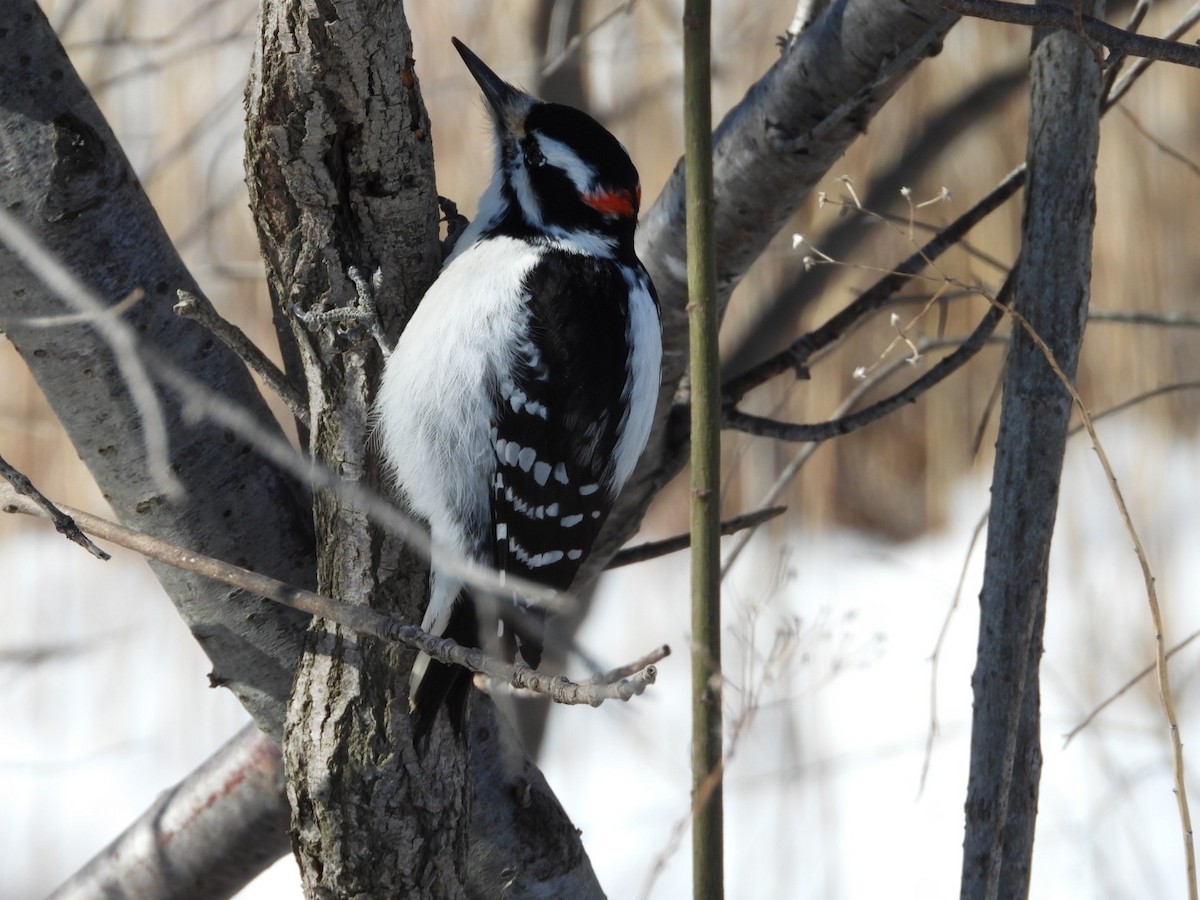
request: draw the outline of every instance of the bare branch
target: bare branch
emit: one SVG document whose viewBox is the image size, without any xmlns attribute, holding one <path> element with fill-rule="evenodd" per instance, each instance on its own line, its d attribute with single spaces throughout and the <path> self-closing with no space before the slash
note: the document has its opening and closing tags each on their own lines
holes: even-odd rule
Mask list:
<svg viewBox="0 0 1200 900">
<path fill-rule="evenodd" d="M 128 828 L 50 895 L 50 900 L 92 900 L 99 897 L 169 897 L 173 900 L 203 900 L 234 895 L 273 861 L 288 852 L 288 809 L 283 790 L 283 770 L 279 747 L 253 724 L 248 724 L 193 773 L 158 796 L 150 807 Z"/>
<path fill-rule="evenodd" d="M 855 413 L 822 423 L 800 424 L 783 422 L 738 411 L 730 407 L 725 408 L 724 427 L 778 440 L 797 441 L 821 441 L 840 436 L 875 422 L 904 405 L 913 402 L 922 394 L 958 370 L 987 344 L 1003 315 L 1001 311 L 1006 305 L 1011 293 L 1017 266 L 1015 266 L 998 293 L 993 305 L 984 316 L 979 325 L 957 349 L 940 360 L 925 373 L 900 391 Z"/>
<path fill-rule="evenodd" d="M 53 523 L 57 531 L 73 542 L 81 546 L 98 559 L 106 561 L 112 557 L 86 537 L 71 517 L 63 512 L 39 491 L 26 476 L 8 463 L 4 458 L 0 456 L 0 477 L 5 478 L 16 492 L 29 498 Z"/>
<path fill-rule="evenodd" d="M 967 16 L 1033 27 L 1053 28 L 1083 35 L 1120 54 L 1200 68 L 1200 48 L 1179 42 L 1140 35 L 1112 25 L 1091 16 L 1081 14 L 1067 6 L 1040 3 L 1032 5 L 996 0 L 936 0 L 942 7 Z"/>
<path fill-rule="evenodd" d="M 478 649 L 460 646 L 451 640 L 426 633 L 418 627 L 381 614 L 365 606 L 350 605 L 181 547 L 73 508 L 69 513 L 87 532 L 171 566 L 202 575 L 303 612 L 340 624 L 356 633 L 405 644 L 432 657 L 508 683 L 516 687 L 548 695 L 555 703 L 599 705 L 606 699 L 627 700 L 641 693 L 657 679 L 654 665 L 643 666 L 632 675 L 611 683 L 599 679 L 580 684 L 562 677 L 542 674 L 522 663 L 508 665 Z M 24 497 L 0 485 L 0 509 L 51 518 L 36 500 Z"/>
<path fill-rule="evenodd" d="M 173 308 L 177 315 L 197 322 L 202 325 L 238 356 L 252 371 L 259 375 L 270 390 L 277 395 L 296 419 L 303 424 L 309 425 L 309 411 L 306 397 L 242 330 L 219 315 L 207 299 L 184 289 L 178 289 L 178 301 Z"/>
<path fill-rule="evenodd" d="M 686 549 L 690 546 L 691 534 L 681 534 L 669 538 L 645 543 L 623 549 L 613 556 L 606 569 L 618 568 L 656 558 Z M 747 529 L 753 529 L 785 512 L 787 508 L 783 506 L 771 506 L 725 520 L 720 523 L 720 532 L 722 536 L 728 536 Z"/>
<path fill-rule="evenodd" d="M 1141 325 L 1169 328 L 1200 328 L 1200 316 L 1186 313 L 1167 311 L 1156 312 L 1133 310 L 1114 310 L 1092 309 L 1089 312 L 1089 322 Z"/>
</svg>

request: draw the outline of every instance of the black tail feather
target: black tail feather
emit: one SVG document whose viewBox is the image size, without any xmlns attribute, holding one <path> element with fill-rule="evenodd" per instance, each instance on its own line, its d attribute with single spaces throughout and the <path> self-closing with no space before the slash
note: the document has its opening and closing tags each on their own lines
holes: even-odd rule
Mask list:
<svg viewBox="0 0 1200 900">
<path fill-rule="evenodd" d="M 412 697 L 412 708 L 414 743 L 420 749 L 427 746 L 430 733 L 441 708 L 446 706 L 456 737 L 463 738 L 466 715 L 466 709 L 473 676 L 467 669 L 431 659 Z M 475 606 L 470 597 L 463 591 L 456 600 L 443 636 L 463 646 L 479 647 L 479 630 Z"/>
</svg>

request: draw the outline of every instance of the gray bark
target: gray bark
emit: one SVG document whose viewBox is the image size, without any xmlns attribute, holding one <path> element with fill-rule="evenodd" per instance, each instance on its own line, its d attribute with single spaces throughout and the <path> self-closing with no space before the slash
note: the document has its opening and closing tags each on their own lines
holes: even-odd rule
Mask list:
<svg viewBox="0 0 1200 900">
<path fill-rule="evenodd" d="M 1005 378 L 992 489 L 976 668 L 973 678 L 974 704 L 961 897 L 966 898 L 1022 898 L 1028 893 L 1041 764 L 1038 679 L 1050 549 L 1072 398 L 1028 333 L 1014 322 Z M 1073 34 L 1035 31 L 1031 56 L 1031 102 L 1022 247 L 1013 305 L 1048 346 L 1066 376 L 1074 379 L 1087 311 L 1090 283 L 1101 72 L 1091 49 Z"/>
<path fill-rule="evenodd" d="M 147 344 L 168 353 L 178 367 L 249 411 L 267 431 L 281 435 L 244 365 L 197 324 L 178 318 L 172 311 L 177 288 L 202 293 L 171 244 L 125 156 L 34 0 L 11 0 L 0 29 L 0 201 L 47 250 L 106 303 L 116 303 L 137 287 L 146 295 L 122 316 Z M 186 490 L 182 500 L 168 500 L 148 473 L 140 414 L 106 341 L 88 324 L 33 329 L 23 319 L 73 312 L 5 246 L 0 246 L 0 326 L 16 346 L 117 516 L 127 526 L 302 586 L 311 586 L 312 535 L 306 491 L 252 450 L 243 438 L 206 421 L 187 421 L 179 397 L 160 387 L 156 392 L 169 426 L 171 468 Z M 213 663 L 212 683 L 231 688 L 262 729 L 278 739 L 306 616 L 182 571 L 154 564 L 157 577 Z"/>
<path fill-rule="evenodd" d="M 265 0 L 247 94 L 247 180 L 274 305 L 280 318 L 289 321 L 309 393 L 311 456 L 350 483 L 380 484 L 368 442 L 369 412 L 382 367 L 382 356 L 364 327 L 324 327 L 310 333 L 291 313 L 293 307 L 308 313 L 354 305 L 349 267 L 384 273 L 377 301 L 385 322 L 401 324 L 436 274 L 441 261 L 430 130 L 413 65 L 411 39 L 402 4 L 370 0 L 325 5 Z M 358 636 L 319 619 L 310 628 L 296 673 L 285 733 L 284 754 L 296 852 L 307 897 L 392 896 L 465 897 L 470 799 L 466 747 L 445 733 L 423 758 L 414 749 L 407 706 L 407 674 L 414 658 L 411 651 Z M 426 562 L 406 551 L 395 537 L 376 532 L 364 511 L 334 491 L 319 490 L 315 499 L 318 589 L 322 594 L 419 622 L 427 594 Z"/>
<path fill-rule="evenodd" d="M 256 874 L 289 850 L 288 809 L 283 792 L 284 773 L 281 755 L 275 743 L 252 724 L 243 729 L 203 765 L 176 786 L 162 793 L 140 818 L 106 848 L 53 893 L 49 900 L 87 900 L 98 897 L 168 897 L 174 900 L 217 900 L 235 895 Z M 211 855 L 211 845 L 223 848 L 218 858 Z"/>
</svg>

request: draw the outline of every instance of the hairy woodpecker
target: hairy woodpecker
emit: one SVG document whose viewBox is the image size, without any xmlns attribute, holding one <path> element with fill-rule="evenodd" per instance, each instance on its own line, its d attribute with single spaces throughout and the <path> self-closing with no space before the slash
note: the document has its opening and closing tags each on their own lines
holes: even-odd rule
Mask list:
<svg viewBox="0 0 1200 900">
<path fill-rule="evenodd" d="M 623 146 L 595 120 L 575 108 L 541 101 L 505 83 L 456 38 L 454 45 L 484 94 L 495 131 L 495 172 L 476 213 L 405 329 L 387 362 L 375 410 L 381 453 L 410 509 L 429 522 L 433 547 L 431 594 L 423 625 L 430 632 L 478 647 L 481 616 L 473 599 L 458 579 L 439 568 L 439 559 L 464 558 L 562 590 L 570 586 L 648 440 L 660 381 L 661 330 L 657 298 L 648 274 L 635 255 L 634 236 L 640 199 L 639 176 Z M 464 670 L 421 657 L 414 667 L 410 694 L 417 740 L 426 737 L 443 703 L 461 732 L 470 675 Z M 544 612 L 513 601 L 496 609 L 503 652 L 536 667 L 541 662 Z"/>
</svg>

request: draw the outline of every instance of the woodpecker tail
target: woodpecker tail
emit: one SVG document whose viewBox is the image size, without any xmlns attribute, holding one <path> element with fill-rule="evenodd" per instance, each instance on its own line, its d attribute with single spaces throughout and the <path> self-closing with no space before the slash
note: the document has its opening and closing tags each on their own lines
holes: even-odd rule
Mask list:
<svg viewBox="0 0 1200 900">
<path fill-rule="evenodd" d="M 421 751 L 427 746 L 430 733 L 440 709 L 446 707 L 456 736 L 461 738 L 464 733 L 467 703 L 473 675 L 468 669 L 434 660 L 422 652 L 414 664 L 410 686 L 410 701 L 415 746 Z M 453 603 L 448 621 L 440 636 L 448 638 L 463 646 L 475 647 L 479 645 L 478 622 L 474 604 L 465 590 L 460 592 Z"/>
</svg>

